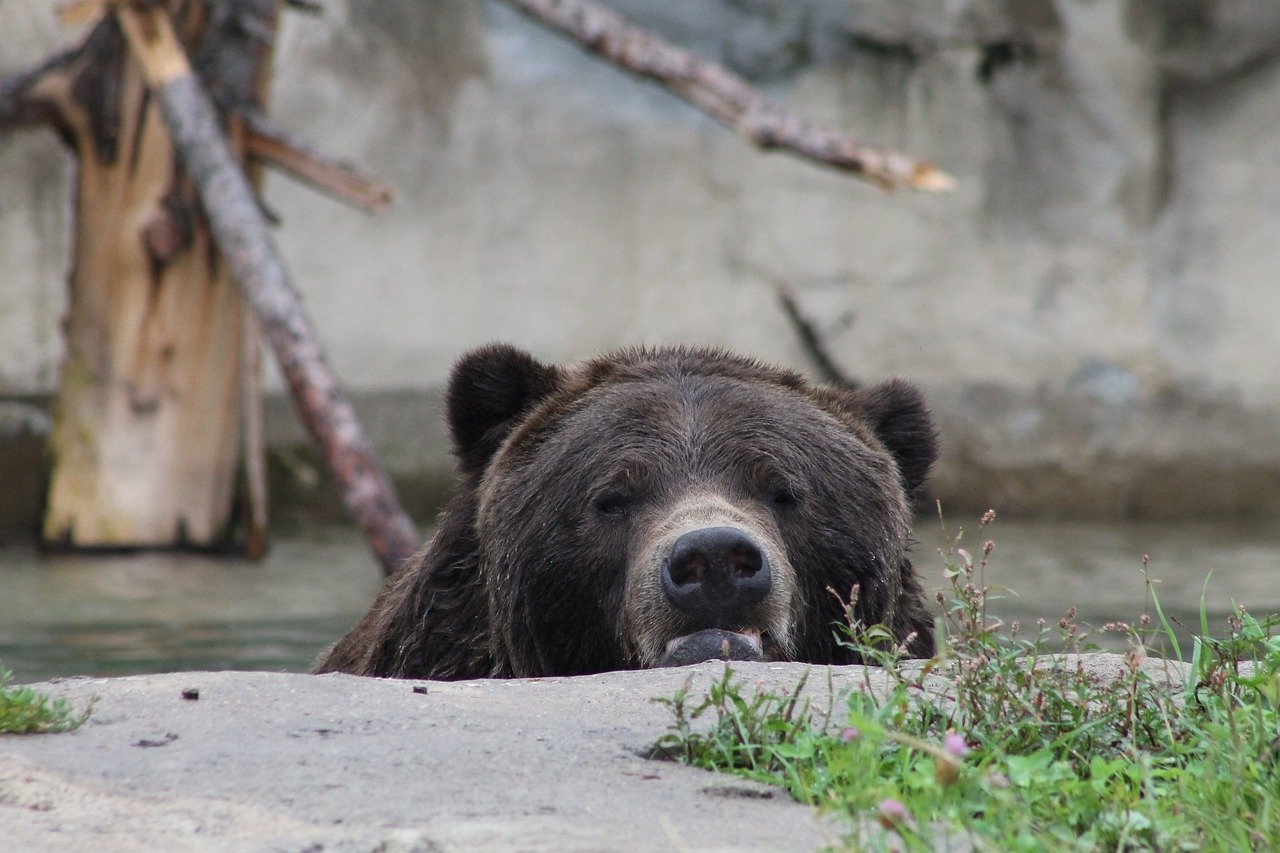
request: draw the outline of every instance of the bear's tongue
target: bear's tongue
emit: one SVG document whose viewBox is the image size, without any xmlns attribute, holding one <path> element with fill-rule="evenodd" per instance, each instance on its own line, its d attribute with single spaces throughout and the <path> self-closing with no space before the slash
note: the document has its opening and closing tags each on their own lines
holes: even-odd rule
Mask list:
<svg viewBox="0 0 1280 853">
<path fill-rule="evenodd" d="M 676 638 L 668 643 L 665 652 L 657 666 L 664 667 L 680 666 L 712 660 L 731 660 L 758 661 L 763 659 L 762 643 L 759 634 L 752 632 L 734 632 L 721 629 L 708 629 Z"/>
</svg>

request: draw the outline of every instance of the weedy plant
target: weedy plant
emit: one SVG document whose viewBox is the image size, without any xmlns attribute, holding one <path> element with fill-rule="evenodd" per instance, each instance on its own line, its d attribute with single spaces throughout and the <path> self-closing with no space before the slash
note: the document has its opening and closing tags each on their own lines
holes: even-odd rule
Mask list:
<svg viewBox="0 0 1280 853">
<path fill-rule="evenodd" d="M 660 752 L 689 764 L 782 785 L 798 799 L 848 816 L 848 847 L 927 850 L 959 843 L 995 850 L 1280 850 L 1280 616 L 1257 619 L 1238 606 L 1229 618 L 1225 637 L 1211 638 L 1202 598 L 1200 634 L 1185 657 L 1147 574 L 1150 610 L 1133 625 L 1114 622 L 1102 630 L 1121 634 L 1128 645 L 1118 674 L 1096 675 L 1077 652 L 1092 650 L 1072 610 L 1054 625 L 1041 621 L 1027 634 L 1016 623 L 1006 627 L 988 611 L 996 597 L 984 578 L 994 544 L 986 539 L 975 562 L 956 535 L 944 556 L 950 595 L 939 593 L 938 654 L 927 662 L 906 661 L 883 627 L 850 624 L 846 639 L 867 662 L 882 666 L 885 681 L 867 682 L 840 701 L 815 710 L 804 699 L 804 682 L 785 695 L 746 691 L 728 666 L 703 699 L 692 701 L 686 688 L 667 700 L 675 721 L 657 745 Z M 1155 658 L 1149 650 L 1162 638 L 1172 650 L 1170 658 Z M 983 533 L 995 516 L 988 512 L 980 522 Z"/>
<path fill-rule="evenodd" d="M 80 712 L 75 712 L 65 699 L 53 699 L 28 686 L 11 686 L 12 673 L 0 667 L 0 733 L 31 734 L 61 732 L 76 729 L 87 720 L 92 710 L 92 701 Z"/>
</svg>

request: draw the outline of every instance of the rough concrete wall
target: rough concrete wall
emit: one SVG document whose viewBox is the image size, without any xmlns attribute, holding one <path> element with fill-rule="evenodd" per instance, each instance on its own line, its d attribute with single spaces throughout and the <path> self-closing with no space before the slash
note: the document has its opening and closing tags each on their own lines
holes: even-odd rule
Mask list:
<svg viewBox="0 0 1280 853">
<path fill-rule="evenodd" d="M 368 219 L 280 178 L 270 180 L 266 197 L 285 220 L 278 238 L 342 375 L 370 416 L 370 428 L 402 476 L 446 465 L 436 399 L 452 359 L 481 340 L 510 339 L 549 359 L 574 359 L 623 342 L 710 341 L 804 368 L 807 359 L 773 298 L 776 283 L 791 285 L 848 372 L 864 379 L 903 374 L 927 387 L 944 427 L 945 449 L 936 489 L 950 506 L 1096 515 L 1272 514 L 1280 508 L 1280 241 L 1280 6 L 1268 0 L 908 0 L 698 0 L 692 3 L 614 0 L 632 18 L 736 68 L 804 115 L 933 159 L 957 177 L 960 190 L 948 196 L 889 195 L 782 154 L 760 154 L 666 93 L 609 68 L 501 6 L 479 3 L 333 0 L 322 19 L 292 16 L 280 46 L 274 110 L 277 119 L 390 180 L 400 192 L 394 211 Z M 69 167 L 50 138 L 0 140 L 0 393 L 52 390 L 64 268 Z M 9 0 L 0 7 L 0 69 L 35 59 L 61 37 L 39 0 Z M 296 441 L 297 427 L 285 416 L 272 418 L 276 444 Z"/>
</svg>

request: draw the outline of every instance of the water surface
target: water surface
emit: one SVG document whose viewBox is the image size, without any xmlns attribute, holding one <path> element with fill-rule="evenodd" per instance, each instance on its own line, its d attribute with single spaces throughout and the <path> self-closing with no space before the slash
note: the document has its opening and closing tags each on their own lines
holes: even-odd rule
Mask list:
<svg viewBox="0 0 1280 853">
<path fill-rule="evenodd" d="M 0 548 L 0 660 L 21 682 L 75 674 L 112 675 L 181 670 L 234 669 L 302 671 L 364 612 L 381 584 L 381 576 L 362 539 L 352 530 L 334 528 L 277 540 L 263 563 L 223 557 L 163 553 L 111 556 L 40 555 L 27 547 Z M 986 583 L 1015 591 L 991 606 L 1001 617 L 1030 627 L 1038 616 L 1055 621 L 1074 604 L 1081 620 L 1098 625 L 1115 620 L 1134 621 L 1146 605 L 1146 588 L 1141 571 L 1143 554 L 1151 555 L 1150 574 L 1163 580 L 1158 589 L 1167 611 L 1182 624 L 1196 626 L 1204 578 L 1213 571 L 1205 606 L 1217 630 L 1235 601 L 1260 614 L 1280 611 L 1280 533 L 1255 526 L 1142 524 L 1134 525 L 997 522 L 985 532 L 972 525 L 961 545 L 976 555 L 987 537 L 996 542 Z M 945 541 L 936 520 L 917 524 L 916 566 L 930 589 L 942 585 L 942 560 L 936 551 Z"/>
<path fill-rule="evenodd" d="M 74 674 L 115 675 L 182 670 L 235 669 L 303 671 L 364 612 L 382 583 L 381 573 L 358 533 L 338 528 L 275 541 L 266 559 L 260 563 L 222 556 L 170 553 L 99 556 L 40 555 L 31 547 L 0 548 L 0 661 L 20 682 Z"/>
<path fill-rule="evenodd" d="M 1148 557 L 1148 577 L 1184 648 L 1192 633 L 1199 633 L 1202 598 L 1211 634 L 1220 635 L 1226 631 L 1226 618 L 1239 603 L 1258 616 L 1280 612 L 1280 531 L 1254 523 L 1135 523 L 1119 524 L 997 521 L 984 531 L 976 522 L 960 531 L 951 523 L 945 536 L 938 521 L 917 524 L 916 564 L 928 586 L 940 587 L 943 561 L 938 551 L 959 533 L 962 546 L 977 560 L 987 538 L 995 542 L 986 573 L 986 584 L 1004 598 L 989 605 L 1008 624 L 1017 619 L 1026 630 L 1042 617 L 1052 624 L 1076 606 L 1078 620 L 1097 628 L 1115 620 L 1135 624 L 1144 612 L 1156 620 L 1143 570 L 1143 557 Z M 1095 632 L 1092 637 L 1105 647 L 1121 647 L 1122 639 Z"/>
</svg>

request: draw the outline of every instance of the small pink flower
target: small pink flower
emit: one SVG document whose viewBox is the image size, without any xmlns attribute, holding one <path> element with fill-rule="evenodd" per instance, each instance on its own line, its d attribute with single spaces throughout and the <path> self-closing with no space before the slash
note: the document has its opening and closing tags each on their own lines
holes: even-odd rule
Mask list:
<svg viewBox="0 0 1280 853">
<path fill-rule="evenodd" d="M 970 748 L 965 740 L 964 736 L 954 731 L 950 731 L 945 735 L 944 742 L 944 748 L 949 754 L 958 758 L 962 758 L 970 752 Z"/>
<path fill-rule="evenodd" d="M 847 744 L 860 736 L 860 733 L 858 729 L 854 727 L 846 727 L 841 731 L 840 736 L 841 741 Z"/>
<path fill-rule="evenodd" d="M 898 829 L 909 824 L 909 814 L 905 806 L 898 800 L 891 798 L 885 798 L 877 805 L 877 818 L 880 824 L 886 829 Z"/>
</svg>

